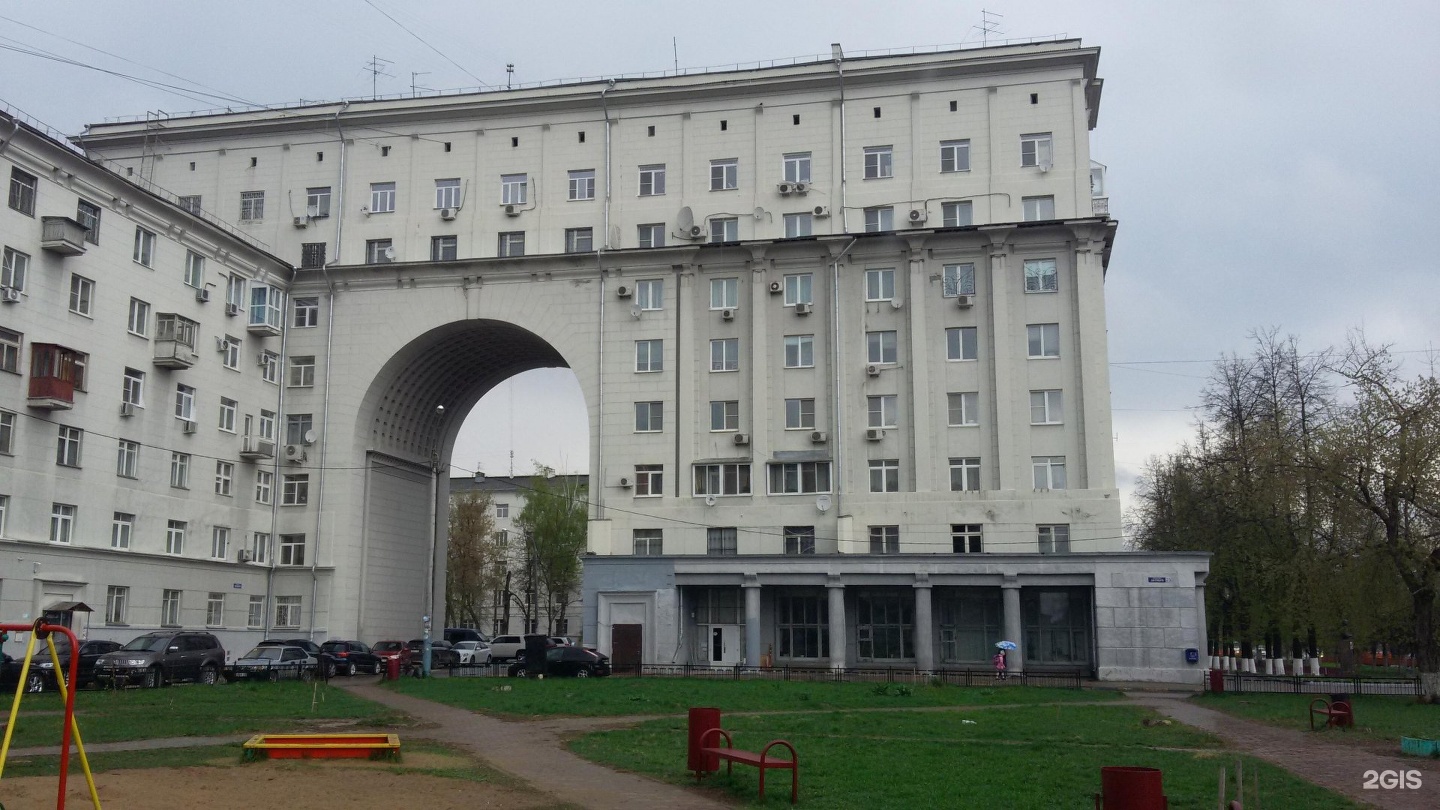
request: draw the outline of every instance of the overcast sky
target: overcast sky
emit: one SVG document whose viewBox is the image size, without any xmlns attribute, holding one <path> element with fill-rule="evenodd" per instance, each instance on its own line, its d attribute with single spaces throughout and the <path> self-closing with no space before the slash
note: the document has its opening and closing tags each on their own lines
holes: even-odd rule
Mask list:
<svg viewBox="0 0 1440 810">
<path fill-rule="evenodd" d="M 1000 39 L 1067 35 L 1102 48 L 1100 75 L 1106 80 L 1091 156 L 1109 166 L 1110 211 L 1121 225 L 1106 279 L 1118 482 L 1127 493 L 1146 458 L 1170 451 L 1192 434 L 1193 409 L 1212 362 L 1224 352 L 1247 352 L 1251 330 L 1275 327 L 1313 349 L 1339 343 L 1355 327 L 1417 360 L 1440 343 L 1434 235 L 1440 228 L 1436 134 L 1440 129 L 1440 2 L 1210 4 L 986 1 L 983 7 L 999 14 Z M 724 4 L 634 1 L 517 3 L 291 2 L 0 2 L 0 99 L 66 134 L 107 118 L 220 107 L 239 102 L 276 103 L 369 95 L 372 77 L 364 65 L 378 55 L 392 76 L 376 78 L 379 93 L 409 92 L 412 80 L 433 90 L 504 84 L 510 62 L 515 83 L 672 69 L 711 66 L 828 53 L 831 41 L 853 54 L 863 50 L 977 42 L 981 5 L 933 0 L 888 3 L 730 0 Z M 532 373 L 494 391 L 472 414 L 453 456 L 458 467 L 503 475 L 513 448 L 516 472 L 528 472 L 534 459 L 568 471 L 587 471 L 585 405 L 572 375 L 561 370 Z M 186 95 L 15 50 L 34 51 L 186 89 Z"/>
</svg>

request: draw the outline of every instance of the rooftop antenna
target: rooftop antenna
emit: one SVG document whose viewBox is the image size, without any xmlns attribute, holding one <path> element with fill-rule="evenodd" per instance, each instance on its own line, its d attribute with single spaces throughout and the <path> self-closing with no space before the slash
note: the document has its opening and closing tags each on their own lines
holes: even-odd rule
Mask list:
<svg viewBox="0 0 1440 810">
<path fill-rule="evenodd" d="M 365 65 L 365 69 L 372 73 L 372 100 L 378 96 L 378 76 L 383 75 L 393 79 L 393 75 L 385 72 L 385 67 L 393 63 L 389 60 L 385 60 L 376 55 L 372 55 L 372 59 Z"/>
<path fill-rule="evenodd" d="M 672 36 L 672 49 L 675 73 L 678 75 L 679 71 L 678 64 L 678 41 L 677 37 Z"/>
<path fill-rule="evenodd" d="M 988 39 L 990 35 L 1004 33 L 1000 28 L 1000 23 L 997 19 L 1003 19 L 1003 15 L 998 13 L 982 9 L 982 20 L 981 24 L 977 26 L 973 26 L 973 29 L 979 31 L 982 37 L 982 46 L 988 45 Z"/>
<path fill-rule="evenodd" d="M 417 72 L 411 71 L 412 83 L 412 97 L 416 97 L 418 89 L 424 89 L 429 90 L 431 89 L 418 86 L 416 80 L 421 75 L 429 75 L 429 72 Z"/>
<path fill-rule="evenodd" d="M 507 79 L 507 90 L 511 89 L 512 85 L 512 79 L 515 67 L 513 63 L 507 63 L 506 67 Z"/>
</svg>

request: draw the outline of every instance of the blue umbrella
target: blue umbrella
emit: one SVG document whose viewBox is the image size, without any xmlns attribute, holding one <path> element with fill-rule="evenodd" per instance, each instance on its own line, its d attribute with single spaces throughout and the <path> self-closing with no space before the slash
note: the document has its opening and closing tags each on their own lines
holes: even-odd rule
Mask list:
<svg viewBox="0 0 1440 810">
<path fill-rule="evenodd" d="M 1012 650 L 1017 649 L 1017 644 L 1011 641 L 998 641 L 995 646 L 1000 649 L 1005 650 Z"/>
</svg>

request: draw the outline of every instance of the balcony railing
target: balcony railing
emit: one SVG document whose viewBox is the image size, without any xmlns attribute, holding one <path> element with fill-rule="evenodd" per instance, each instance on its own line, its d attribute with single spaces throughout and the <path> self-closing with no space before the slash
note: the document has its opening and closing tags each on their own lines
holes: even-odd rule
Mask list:
<svg viewBox="0 0 1440 810">
<path fill-rule="evenodd" d="M 1109 217 L 1109 213 L 1108 197 L 1092 197 L 1092 215 Z"/>
<path fill-rule="evenodd" d="M 84 225 L 70 218 L 45 215 L 42 219 L 42 249 L 66 256 L 80 255 L 85 252 L 85 237 L 88 230 Z"/>
<path fill-rule="evenodd" d="M 275 441 L 246 435 L 243 440 L 240 456 L 242 460 L 253 461 L 274 458 L 276 445 Z"/>
<path fill-rule="evenodd" d="M 73 408 L 75 387 L 72 381 L 51 377 L 31 377 L 27 402 L 28 407 L 51 410 L 64 410 Z"/>
<path fill-rule="evenodd" d="M 195 350 L 190 346 L 179 340 L 155 340 L 154 363 L 157 367 L 173 369 L 184 369 L 192 367 L 198 359 Z"/>
</svg>

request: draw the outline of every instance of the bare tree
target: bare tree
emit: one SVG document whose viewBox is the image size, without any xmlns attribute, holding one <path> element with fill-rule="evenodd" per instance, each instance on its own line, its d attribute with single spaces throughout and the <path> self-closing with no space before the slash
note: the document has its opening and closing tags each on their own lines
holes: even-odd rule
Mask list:
<svg viewBox="0 0 1440 810">
<path fill-rule="evenodd" d="M 486 492 L 470 491 L 457 498 L 451 507 L 446 579 L 446 626 L 480 626 L 482 610 L 500 585 L 497 574 L 500 551 L 495 540 L 490 494 Z"/>
</svg>

